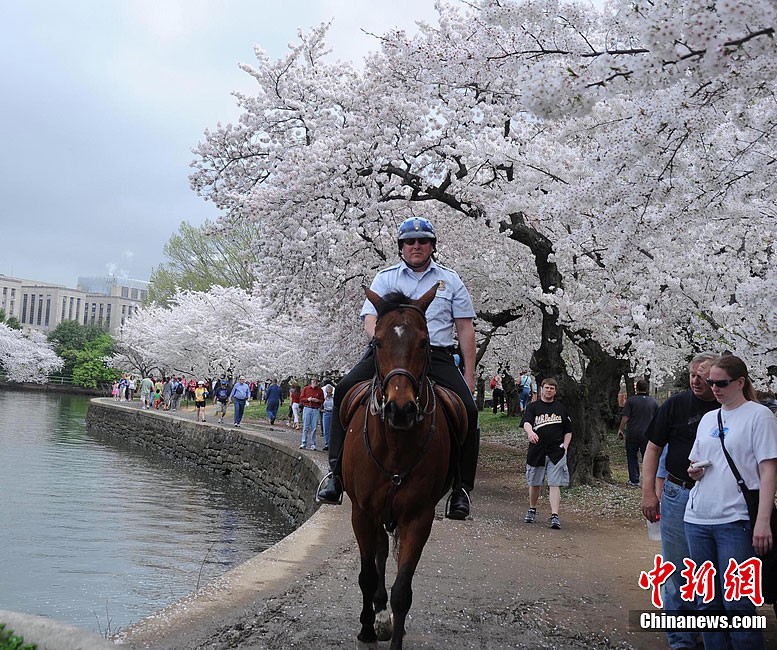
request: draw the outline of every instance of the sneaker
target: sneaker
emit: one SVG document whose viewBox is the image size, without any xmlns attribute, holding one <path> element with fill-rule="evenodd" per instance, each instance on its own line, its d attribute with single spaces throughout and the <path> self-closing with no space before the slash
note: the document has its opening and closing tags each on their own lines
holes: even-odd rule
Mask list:
<svg viewBox="0 0 777 650">
<path fill-rule="evenodd" d="M 536 508 L 530 508 L 527 512 L 524 518 L 524 522 L 527 523 L 534 523 L 536 518 Z"/>
<path fill-rule="evenodd" d="M 326 446 L 323 447 L 323 451 L 327 451 L 329 450 L 329 446 L 324 445 Z"/>
<path fill-rule="evenodd" d="M 305 449 L 305 445 L 303 444 L 302 443 L 299 447 L 299 449 Z"/>
<path fill-rule="evenodd" d="M 311 446 L 310 449 L 311 451 L 315 451 L 316 449 L 315 445 Z"/>
<path fill-rule="evenodd" d="M 628 486 L 635 487 L 639 487 L 640 484 L 639 481 L 633 481 L 629 480 L 627 483 Z"/>
<path fill-rule="evenodd" d="M 550 518 L 549 519 L 549 524 L 552 529 L 561 529 L 560 519 L 559 518 L 558 514 L 552 514 Z"/>
</svg>

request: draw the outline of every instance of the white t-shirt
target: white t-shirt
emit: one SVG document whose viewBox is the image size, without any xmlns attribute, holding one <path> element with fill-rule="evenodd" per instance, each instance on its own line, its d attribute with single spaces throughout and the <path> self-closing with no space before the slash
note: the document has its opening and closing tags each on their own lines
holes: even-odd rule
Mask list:
<svg viewBox="0 0 777 650">
<path fill-rule="evenodd" d="M 696 438 L 689 457 L 696 461 L 709 459 L 713 464 L 706 468 L 702 479 L 696 482 L 689 495 L 684 518 L 686 522 L 704 525 L 730 523 L 749 518 L 745 501 L 723 452 L 719 437 L 719 429 L 716 409 L 705 414 L 698 426 Z M 777 417 L 763 405 L 749 401 L 732 410 L 720 410 L 723 422 L 725 447 L 749 489 L 757 489 L 761 486 L 758 465 L 763 460 L 777 458 Z"/>
</svg>

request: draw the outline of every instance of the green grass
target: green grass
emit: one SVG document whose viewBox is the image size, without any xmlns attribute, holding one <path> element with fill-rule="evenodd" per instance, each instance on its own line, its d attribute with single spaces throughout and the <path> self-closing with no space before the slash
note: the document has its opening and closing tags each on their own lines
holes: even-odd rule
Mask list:
<svg viewBox="0 0 777 650">
<path fill-rule="evenodd" d="M 266 403 L 259 400 L 251 400 L 247 405 L 244 414 L 244 419 L 259 421 L 266 421 L 267 417 L 266 412 Z M 285 419 L 287 415 L 289 407 L 289 400 L 282 402 L 278 410 L 278 414 L 277 419 L 281 421 Z M 232 405 L 228 406 L 228 414 L 231 413 Z"/>
<path fill-rule="evenodd" d="M 0 650 L 36 650 L 36 644 L 25 643 L 23 638 L 14 634 L 13 631 L 6 629 L 5 624 L 0 623 Z"/>
</svg>

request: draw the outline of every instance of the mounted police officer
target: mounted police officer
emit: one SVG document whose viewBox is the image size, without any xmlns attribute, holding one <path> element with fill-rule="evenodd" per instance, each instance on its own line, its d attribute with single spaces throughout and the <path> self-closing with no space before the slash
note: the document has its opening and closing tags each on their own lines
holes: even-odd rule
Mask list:
<svg viewBox="0 0 777 650">
<path fill-rule="evenodd" d="M 432 223 L 428 219 L 414 217 L 403 221 L 398 230 L 397 238 L 400 262 L 379 272 L 371 284 L 371 290 L 383 297 L 392 291 L 400 291 L 412 299 L 417 299 L 437 284 L 437 293 L 426 313 L 431 349 L 430 379 L 454 391 L 463 400 L 468 416 L 468 433 L 460 454 L 459 477 L 455 483 L 448 504 L 446 518 L 465 519 L 470 513 L 469 491 L 473 490 L 479 449 L 478 411 L 472 396 L 475 386 L 474 374 L 476 351 L 474 323 L 475 313 L 469 293 L 456 272 L 435 262 L 433 256 L 436 251 L 437 237 Z M 373 353 L 371 346 L 364 356 L 338 384 L 335 393 L 330 435 L 329 461 L 331 470 L 327 483 L 317 494 L 317 501 L 338 505 L 342 499 L 341 462 L 345 431 L 339 416 L 340 405 L 348 390 L 359 382 L 371 379 L 375 372 Z M 378 314 L 372 304 L 366 299 L 360 314 L 367 335 L 372 339 Z M 457 338 L 463 364 L 463 376 L 454 359 L 455 344 L 454 330 Z"/>
</svg>

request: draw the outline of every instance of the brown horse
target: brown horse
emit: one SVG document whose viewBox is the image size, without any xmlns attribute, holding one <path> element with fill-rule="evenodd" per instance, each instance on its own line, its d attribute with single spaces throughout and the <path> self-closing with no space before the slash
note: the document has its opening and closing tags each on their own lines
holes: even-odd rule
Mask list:
<svg viewBox="0 0 777 650">
<path fill-rule="evenodd" d="M 362 644 L 391 639 L 391 650 L 402 649 L 405 619 L 412 603 L 412 579 L 424 547 L 429 537 L 437 503 L 447 491 L 452 479 L 451 458 L 457 456 L 456 438 L 460 444 L 466 434 L 467 417 L 463 403 L 455 393 L 433 383 L 429 378 L 430 346 L 425 314 L 436 293 L 436 286 L 416 301 L 396 292 L 382 298 L 368 289 L 365 293 L 378 312 L 373 343 L 376 369 L 373 380 L 355 385 L 343 400 L 340 414 L 346 428 L 343 462 L 344 487 L 352 502 L 352 526 L 360 549 L 361 567 L 359 579 L 363 600 L 358 638 Z M 397 546 L 397 575 L 391 590 L 391 616 L 388 612 L 385 573 L 389 545 L 387 531 L 394 535 Z"/>
</svg>

